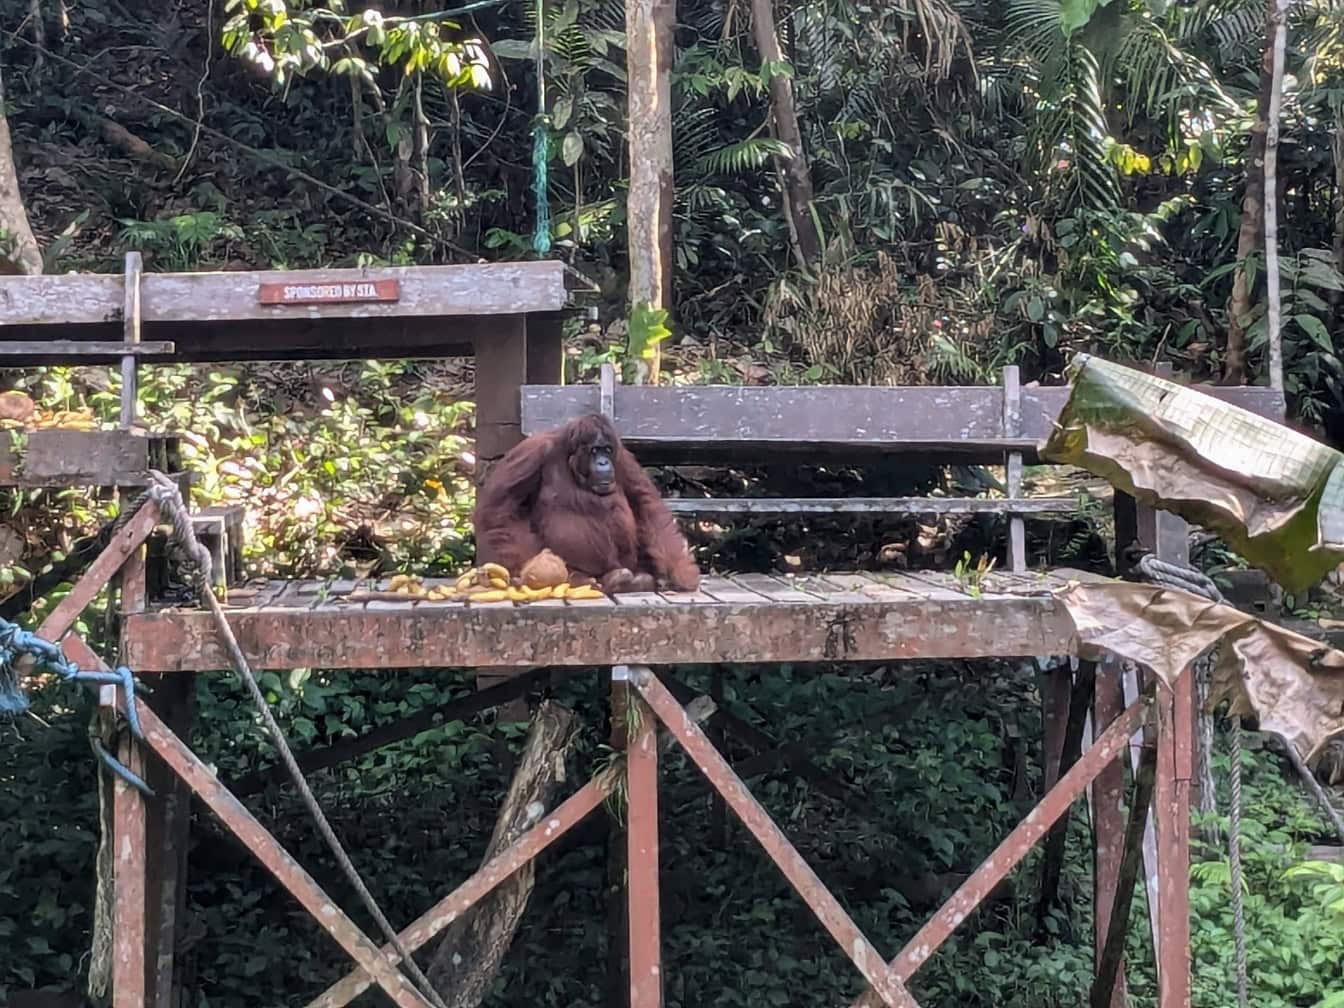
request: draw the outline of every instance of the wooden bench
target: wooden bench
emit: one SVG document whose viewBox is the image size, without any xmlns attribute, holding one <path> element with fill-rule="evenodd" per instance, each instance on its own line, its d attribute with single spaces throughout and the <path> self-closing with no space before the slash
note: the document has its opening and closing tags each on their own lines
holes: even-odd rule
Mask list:
<svg viewBox="0 0 1344 1008">
<path fill-rule="evenodd" d="M 1001 386 L 892 388 L 839 386 L 773 387 L 694 386 L 686 387 L 620 387 L 611 365 L 605 365 L 597 387 L 524 386 L 522 420 L 524 435 L 547 430 L 585 413 L 600 412 L 612 418 L 627 445 L 646 464 L 749 462 L 782 465 L 821 461 L 843 465 L 893 456 L 1004 465 L 1005 497 L 822 498 L 670 498 L 665 502 L 675 514 L 751 515 L 780 514 L 1000 514 L 1009 518 L 1007 570 L 1026 572 L 1025 515 L 1072 514 L 1079 507 L 1074 497 L 1022 497 L 1023 464 L 1036 461 L 1036 447 L 1049 433 L 1067 398 L 1067 388 L 1021 387 L 1017 367 L 1005 367 Z M 1266 387 L 1210 388 L 1216 396 L 1271 418 L 1283 417 L 1283 396 Z"/>
<path fill-rule="evenodd" d="M 1075 571 L 1027 572 L 1021 526 L 1011 529 L 1014 569 L 967 582 L 949 572 L 905 571 L 896 574 L 708 575 L 696 593 L 659 592 L 586 601 L 554 600 L 525 606 L 360 598 L 356 589 L 386 590 L 387 582 L 274 582 L 229 592 L 229 619 L 244 650 L 258 668 L 344 668 L 600 666 L 1006 657 L 1068 653 L 1072 646 L 1072 624 L 1050 593 L 1070 579 L 1096 576 Z M 795 464 L 801 460 L 864 461 L 890 454 L 1008 463 L 1010 497 L 993 501 L 926 498 L 830 501 L 684 501 L 678 510 L 753 513 L 753 509 L 828 512 L 1003 510 L 1018 522 L 1027 513 L 1072 509 L 1071 500 L 1020 498 L 1020 471 L 1064 404 L 1065 389 L 1015 388 L 1011 371 L 1004 386 L 976 388 L 855 388 L 617 387 L 609 370 L 600 386 L 525 386 L 521 406 L 523 433 L 540 431 L 592 410 L 612 416 L 630 446 L 645 463 L 744 461 Z M 204 671 L 228 667 L 212 618 L 201 610 L 154 605 L 125 619 L 126 662 L 139 672 Z M 1213 394 L 1265 415 L 1282 416 L 1282 396 L 1266 388 L 1217 388 Z"/>
</svg>

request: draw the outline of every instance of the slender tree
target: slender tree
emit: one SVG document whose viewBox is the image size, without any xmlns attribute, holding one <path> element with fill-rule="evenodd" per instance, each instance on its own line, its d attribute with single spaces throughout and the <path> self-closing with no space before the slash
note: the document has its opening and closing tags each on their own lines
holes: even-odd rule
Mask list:
<svg viewBox="0 0 1344 1008">
<path fill-rule="evenodd" d="M 43 259 L 30 225 L 20 190 L 12 152 L 12 142 L 7 120 L 3 113 L 4 91 L 3 77 L 0 75 L 0 272 L 7 274 L 40 275 L 43 271 Z"/>
<path fill-rule="evenodd" d="M 1251 290 L 1246 269 L 1247 261 L 1261 245 L 1264 237 L 1266 185 L 1266 154 L 1275 63 L 1275 27 L 1279 0 L 1268 0 L 1266 37 L 1257 94 L 1256 113 L 1244 162 L 1245 185 L 1236 256 L 1237 264 L 1232 291 L 1227 306 L 1227 330 L 1223 379 L 1228 384 L 1244 384 L 1246 377 L 1246 334 L 1252 307 Z"/>
<path fill-rule="evenodd" d="M 1267 339 L 1270 359 L 1269 363 L 1270 383 L 1273 388 L 1283 390 L 1283 376 L 1280 281 L 1278 251 L 1277 200 L 1277 153 L 1286 43 L 1287 0 L 1275 0 L 1270 22 L 1271 84 L 1267 114 L 1266 147 L 1264 164 L 1265 214 L 1265 255 L 1268 296 L 1267 313 Z"/>
<path fill-rule="evenodd" d="M 791 76 L 783 72 L 784 59 L 778 36 L 773 0 L 752 0 L 751 7 L 755 39 L 761 60 L 769 75 L 769 89 L 773 128 L 776 138 L 789 148 L 789 156 L 775 159 L 781 179 L 795 253 L 803 270 L 810 269 L 820 257 L 820 240 L 812 214 L 813 188 L 807 157 L 803 145 L 794 96 Z"/>
</svg>

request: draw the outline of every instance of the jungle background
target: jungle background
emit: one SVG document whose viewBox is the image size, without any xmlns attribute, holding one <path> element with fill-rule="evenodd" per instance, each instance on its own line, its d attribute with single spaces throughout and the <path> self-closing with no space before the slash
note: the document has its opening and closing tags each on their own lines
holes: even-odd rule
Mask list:
<svg viewBox="0 0 1344 1008">
<path fill-rule="evenodd" d="M 1265 382 L 1263 232 L 1272 2 L 1139 0 L 684 0 L 675 7 L 673 296 L 660 338 L 664 382 L 990 383 L 1011 362 L 1029 379 L 1055 383 L 1073 352 L 1172 367 L 1195 381 Z M 599 286 L 596 317 L 572 323 L 566 377 L 589 381 L 602 360 L 627 361 L 625 10 L 614 0 L 486 2 L 448 16 L 435 3 L 0 0 L 4 112 L 15 172 L 0 175 L 8 270 L 119 272 L 126 250 L 141 250 L 151 271 L 488 261 L 532 255 L 537 26 L 541 25 L 552 248 Z M 895 949 L 1033 803 L 1041 785 L 1039 667 L 1007 662 L 724 670 L 725 705 L 789 757 L 759 760 L 750 784 L 881 949 Z M 198 503 L 248 503 L 250 572 L 270 576 L 453 570 L 472 556 L 470 360 L 144 368 L 141 422 L 183 433 Z M 664 932 L 668 1005 L 843 1004 L 856 978 L 743 832 L 723 824 L 696 775 L 673 750 L 664 760 Z M 88 968 L 98 816 L 86 697 L 51 686 L 35 695 L 34 714 L 0 725 L 0 1001 L 29 988 L 79 993 Z M 1286 387 L 1293 423 L 1339 446 L 1344 432 L 1338 336 L 1344 304 L 1344 3 L 1289 2 L 1277 175 Z M 488 713 L 446 723 L 313 776 L 319 797 L 392 920 L 407 921 L 478 865 L 525 726 Z M 1245 756 L 1248 935 L 1254 1006 L 1344 1006 L 1344 866 L 1316 860 L 1307 875 L 1288 871 L 1333 836 L 1273 748 L 1255 737 Z M 341 954 L 204 811 L 193 822 L 188 925 L 180 950 L 191 1007 L 292 1004 L 338 977 Z M 1035 859 L 915 977 L 921 1004 L 1039 1008 L 1082 1004 L 1092 967 L 1087 814 L 1075 811 L 1060 900 L 1040 908 Z M 620 1004 L 619 943 L 608 944 L 604 824 L 546 854 L 522 929 L 486 1004 Z M 742 570 L 954 562 L 986 547 L 992 527 L 896 520 L 799 526 L 769 521 L 691 530 L 703 565 Z M 296 748 L 332 746 L 469 693 L 470 670 L 386 675 L 300 670 L 264 681 Z M 75 492 L 0 493 L 0 615 L 31 623 L 68 591 L 70 566 L 116 504 Z M 1223 792 L 1217 818 L 1203 818 L 1193 871 L 1195 1005 L 1234 1005 Z M 196 747 L 231 781 L 276 762 L 243 689 L 228 676 L 199 678 Z M 291 790 L 271 776 L 248 801 L 366 930 L 370 929 Z M 44 409 L 81 409 L 114 420 L 119 378 L 106 366 L 5 370 Z M 1108 569 L 1103 487 L 1086 486 L 1094 505 L 1075 522 L 1031 522 L 1033 558 Z M 859 481 L 987 480 L 987 474 L 676 472 L 659 473 L 662 483 L 804 480 L 841 491 Z M 552 687 L 584 720 L 573 772 L 586 775 L 603 758 L 605 678 L 596 671 Z M 1155 1003 L 1143 911 L 1130 937 L 1132 1003 Z M 1289 616 L 1329 614 L 1330 589 L 1278 603 Z M 1217 573 L 1240 565 L 1214 543 L 1201 557 Z M 1219 734 L 1214 773 L 1224 782 L 1228 755 Z M 708 670 L 677 671 L 702 690 Z M 107 647 L 100 620 L 81 628 Z"/>
</svg>

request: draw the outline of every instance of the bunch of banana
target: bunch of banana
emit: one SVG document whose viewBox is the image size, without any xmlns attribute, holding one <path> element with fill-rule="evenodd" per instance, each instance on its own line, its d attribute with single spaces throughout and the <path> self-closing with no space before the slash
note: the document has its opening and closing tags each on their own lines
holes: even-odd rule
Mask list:
<svg viewBox="0 0 1344 1008">
<path fill-rule="evenodd" d="M 602 598 L 602 593 L 590 587 L 576 588 L 567 584 L 530 586 L 510 576 L 508 570 L 501 565 L 491 563 L 467 570 L 456 581 L 453 597 L 476 603 L 510 602 L 523 603 L 555 598 L 591 599 Z"/>
<path fill-rule="evenodd" d="M 425 587 L 417 575 L 397 574 L 390 579 L 387 592 L 428 601 L 466 601 L 479 604 L 509 602 L 525 604 L 546 599 L 570 599 L 581 600 L 602 598 L 604 594 L 593 586 L 574 587 L 568 584 L 529 586 L 510 576 L 507 569 L 497 564 L 487 564 L 464 571 L 452 587 Z"/>
<path fill-rule="evenodd" d="M 98 423 L 94 416 L 92 408 L 85 407 L 78 410 L 68 410 L 56 411 L 38 410 L 28 422 L 28 427 L 36 429 L 48 429 L 57 428 L 66 430 L 91 431 L 99 429 Z"/>
</svg>

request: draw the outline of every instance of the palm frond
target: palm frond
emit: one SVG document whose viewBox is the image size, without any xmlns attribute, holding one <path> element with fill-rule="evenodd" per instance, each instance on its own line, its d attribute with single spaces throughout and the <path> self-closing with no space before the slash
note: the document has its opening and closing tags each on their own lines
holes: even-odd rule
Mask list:
<svg viewBox="0 0 1344 1008">
<path fill-rule="evenodd" d="M 706 176 L 734 174 L 760 168 L 772 157 L 790 158 L 792 152 L 786 143 L 770 137 L 751 138 L 716 149 L 700 157 L 695 163 L 695 171 Z"/>
</svg>

